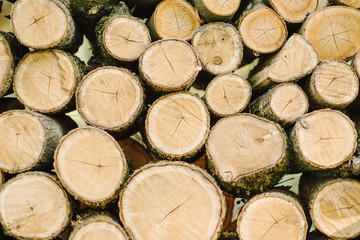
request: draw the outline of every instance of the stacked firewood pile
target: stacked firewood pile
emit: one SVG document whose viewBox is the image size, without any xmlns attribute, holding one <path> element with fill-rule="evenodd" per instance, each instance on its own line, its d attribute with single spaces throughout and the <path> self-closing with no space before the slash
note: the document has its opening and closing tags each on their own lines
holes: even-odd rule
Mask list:
<svg viewBox="0 0 360 240">
<path fill-rule="evenodd" d="M 127 0 L 18 0 L 13 2 L 10 17 L 14 33 L 0 32 L 0 218 L 2 228 L 0 239 L 50 239 L 133 240 L 292 239 L 357 239 L 360 235 L 360 150 L 359 146 L 360 112 L 359 82 L 360 70 L 360 1 L 292 0 Z M 286 174 L 302 173 L 297 193 L 278 185 Z M 75 55 L 85 37 L 91 42 L 92 57 L 86 63 Z M 75 110 L 88 126 L 80 127 L 67 115 Z M 232 209 L 239 198 L 244 202 L 240 212 Z M 252 68 L 250 74 L 242 74 L 244 68 Z"/>
</svg>

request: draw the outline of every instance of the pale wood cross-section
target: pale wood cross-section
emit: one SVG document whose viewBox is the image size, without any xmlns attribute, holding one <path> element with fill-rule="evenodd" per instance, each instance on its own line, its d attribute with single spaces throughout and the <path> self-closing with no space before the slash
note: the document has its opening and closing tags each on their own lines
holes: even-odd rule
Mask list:
<svg viewBox="0 0 360 240">
<path fill-rule="evenodd" d="M 360 235 L 360 182 L 350 179 L 340 179 L 336 180 L 330 181 L 323 186 L 315 194 L 310 206 L 310 213 L 316 228 L 328 236 L 335 239 L 350 239 L 355 238 Z"/>
<path fill-rule="evenodd" d="M 55 113 L 61 111 L 70 104 L 74 94 L 77 81 L 79 77 L 78 67 L 71 56 L 65 52 L 58 50 L 41 50 L 43 51 L 32 52 L 28 54 L 22 59 L 17 67 L 14 77 L 13 89 L 21 102 L 32 110 L 44 113 Z"/>
<path fill-rule="evenodd" d="M 76 222 L 74 228 L 69 236 L 69 240 L 102 240 L 100 239 L 107 240 L 128 240 L 127 235 L 121 226 L 111 217 L 103 213 L 94 213 L 89 216 Z"/>
<path fill-rule="evenodd" d="M 332 59 L 321 63 L 314 71 L 310 79 L 307 83 L 306 89 L 312 106 L 314 108 L 321 108 L 328 107 L 338 109 L 344 108 L 352 102 L 354 101 L 358 94 L 359 90 L 359 80 L 357 75 L 353 69 L 348 63 L 338 60 Z"/>
<path fill-rule="evenodd" d="M 123 132 L 132 125 L 137 119 L 143 108 L 144 102 L 143 90 L 139 79 L 127 69 L 108 66 L 98 68 L 92 71 L 85 76 L 79 86 L 76 93 L 76 103 L 80 116 L 89 124 L 100 128 L 117 132 Z"/>
<path fill-rule="evenodd" d="M 214 23 L 209 23 L 201 26 L 194 34 L 192 40 L 192 44 L 198 54 L 204 70 L 214 75 L 217 75 L 231 72 L 237 69 L 241 62 L 243 57 L 243 47 L 240 35 L 234 26 L 230 24 L 221 22 L 216 22 Z"/>
<path fill-rule="evenodd" d="M 282 18 L 288 22 L 293 23 L 299 23 L 303 22 L 306 17 L 309 13 L 313 12 L 317 9 L 318 5 L 318 0 L 301 0 L 303 1 L 295 0 L 268 0 L 268 1 L 274 9 Z"/>
<path fill-rule="evenodd" d="M 193 34 L 200 26 L 200 21 L 197 15 L 195 8 L 191 6 L 191 4 L 186 1 L 180 0 L 166 0 L 159 3 L 156 8 L 153 14 L 147 23 L 152 34 L 153 38 L 158 39 L 175 38 L 185 40 L 185 41 L 190 40 Z"/>
<path fill-rule="evenodd" d="M 325 61 L 323 60 L 333 59 L 346 60 L 354 55 L 360 47 L 360 10 L 351 7 L 343 6 L 331 6 L 315 12 L 306 19 L 300 31 L 305 38 L 309 40 L 316 50 L 318 52 L 320 60 Z"/>
<path fill-rule="evenodd" d="M 151 42 L 151 39 L 149 31 L 145 25 L 137 19 L 127 16 L 117 16 L 110 19 L 105 28 L 102 34 L 102 40 L 100 44 L 103 44 L 108 53 L 113 57 L 121 61 L 132 61 L 137 60 L 140 56 L 145 50 Z"/>
<path fill-rule="evenodd" d="M 288 193 L 286 192 L 279 192 L 273 191 L 270 192 L 259 194 L 249 200 L 243 208 L 237 221 L 237 229 L 240 239 L 255 240 L 285 240 L 289 239 L 298 240 L 305 240 L 307 235 L 308 225 L 305 213 L 299 201 Z"/>
<path fill-rule="evenodd" d="M 20 174 L 5 183 L 0 190 L 0 220 L 4 228 L 8 234 L 14 237 L 22 239 L 52 239 L 62 232 L 70 220 L 70 206 L 66 192 L 62 189 L 61 184 L 56 181 L 54 177 L 48 174 L 40 172 L 29 172 Z"/>
<path fill-rule="evenodd" d="M 225 216 L 225 198 L 213 179 L 207 172 L 194 165 L 187 164 L 183 162 L 161 162 L 154 164 L 149 164 L 134 172 L 129 180 L 120 194 L 119 201 L 120 219 L 132 239 L 175 240 L 193 239 L 202 240 L 213 240 L 217 239 L 221 229 L 223 220 Z"/>
<path fill-rule="evenodd" d="M 15 2 L 11 15 L 12 25 L 14 29 L 14 32 L 19 41 L 24 45 L 36 49 L 43 49 L 58 46 L 68 45 L 73 39 L 75 35 L 75 24 L 71 16 L 69 11 L 62 1 L 58 0 L 20 0 Z"/>
<path fill-rule="evenodd" d="M 247 106 L 250 100 L 251 94 L 251 87 L 249 83 L 245 79 L 238 75 L 230 73 L 217 76 L 210 82 L 206 89 L 205 94 L 206 103 L 209 108 L 210 112 L 216 116 L 221 117 L 227 116 L 235 113 L 240 112 Z"/>
<path fill-rule="evenodd" d="M 6 94 L 7 90 L 11 87 L 12 80 L 12 76 L 14 71 L 13 66 L 12 67 L 13 61 L 11 51 L 9 45 L 4 36 L 0 35 L 0 97 L 1 97 Z"/>
<path fill-rule="evenodd" d="M 241 0 L 194 0 L 194 3 L 196 8 L 199 12 L 202 17 L 208 22 L 224 21 L 229 22 L 232 18 L 240 6 L 240 4 Z"/>
<path fill-rule="evenodd" d="M 282 47 L 286 40 L 287 36 L 287 28 L 285 22 L 274 11 L 269 8 L 264 6 L 265 7 L 259 7 L 245 13 L 241 18 L 238 27 L 242 40 L 245 45 L 256 53 L 264 54 L 271 53 L 276 51 Z"/>
<path fill-rule="evenodd" d="M 356 8 L 360 8 L 360 1 L 356 0 L 331 0 L 329 1 L 334 2 L 340 4 L 345 5 Z"/>
<path fill-rule="evenodd" d="M 150 87 L 156 91 L 166 91 L 164 92 L 184 90 L 191 86 L 201 68 L 196 52 L 188 43 L 182 40 L 174 39 L 165 39 L 154 42 L 150 45 L 141 56 L 139 60 L 139 69 L 142 77 Z"/>
<path fill-rule="evenodd" d="M 146 138 L 150 148 L 154 153 L 162 158 L 173 159 L 172 158 L 186 160 L 193 157 L 198 153 L 205 143 L 210 129 L 210 118 L 209 113 L 203 101 L 198 97 L 187 92 L 179 92 L 163 96 L 155 101 L 148 111 L 145 122 L 145 129 L 146 133 L 144 138 Z"/>
<path fill-rule="evenodd" d="M 92 127 L 86 127 L 73 130 L 61 140 L 56 150 L 54 157 L 54 166 L 58 177 L 67 191 L 77 199 L 86 204 L 96 206 L 103 206 L 116 197 L 116 193 L 127 176 L 128 169 L 125 157 L 120 147 L 113 137 L 102 130 Z"/>
<path fill-rule="evenodd" d="M 304 170 L 327 169 L 337 167 L 351 158 L 357 147 L 357 133 L 353 122 L 344 114 L 338 111 L 329 109 L 322 109 L 306 114 L 297 121 L 291 133 L 291 140 L 292 140 L 295 152 L 293 164 L 298 171 Z"/>
</svg>

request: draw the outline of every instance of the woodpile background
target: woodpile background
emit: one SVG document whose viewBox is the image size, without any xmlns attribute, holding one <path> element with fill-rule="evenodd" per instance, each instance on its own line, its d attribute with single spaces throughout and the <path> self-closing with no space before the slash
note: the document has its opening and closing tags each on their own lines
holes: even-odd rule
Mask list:
<svg viewBox="0 0 360 240">
<path fill-rule="evenodd" d="M 360 239 L 360 108 L 359 82 L 360 70 L 360 1 L 332 0 L 123 0 L 7 0 L 0 3 L 0 239 L 115 240 L 197 240 Z"/>
</svg>

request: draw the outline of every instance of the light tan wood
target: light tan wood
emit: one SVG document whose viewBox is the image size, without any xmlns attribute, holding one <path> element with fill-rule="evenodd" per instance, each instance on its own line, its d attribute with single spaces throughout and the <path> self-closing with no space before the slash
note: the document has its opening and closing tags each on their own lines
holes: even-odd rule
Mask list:
<svg viewBox="0 0 360 240">
<path fill-rule="evenodd" d="M 286 138 L 280 126 L 270 121 L 251 114 L 237 114 L 222 119 L 213 127 L 206 144 L 207 153 L 217 173 L 224 181 L 229 182 L 238 180 L 243 177 L 248 176 L 266 169 L 270 169 L 282 161 L 285 155 L 286 143 Z"/>
<path fill-rule="evenodd" d="M 319 61 L 318 55 L 310 43 L 303 37 L 297 34 L 293 34 L 278 53 L 272 56 L 261 63 L 259 68 L 252 74 L 248 80 L 252 86 L 254 90 L 261 91 L 265 90 L 278 83 L 295 81 L 307 75 L 312 72 L 314 68 L 318 65 Z"/>
<path fill-rule="evenodd" d="M 129 239 L 120 224 L 115 221 L 110 217 L 101 213 L 97 215 L 91 215 L 82 220 L 78 221 L 69 236 L 69 240 L 101 240 L 99 239 L 108 240 L 127 240 Z"/>
<path fill-rule="evenodd" d="M 319 230 L 330 237 L 336 239 L 347 239 L 354 238 L 360 235 L 360 183 L 357 181 L 349 179 L 343 179 L 339 180 L 335 180 L 330 182 L 321 188 L 316 194 L 311 202 L 310 211 L 311 216 L 316 227 Z"/>
<path fill-rule="evenodd" d="M 149 164 L 138 170 L 133 174 L 120 194 L 119 202 L 120 218 L 132 239 L 177 240 L 190 239 L 215 240 L 220 232 L 225 214 L 225 199 L 211 176 L 199 167 L 181 162 L 160 162 L 155 164 Z"/>
<path fill-rule="evenodd" d="M 4 36 L 0 35 L 0 97 L 2 97 L 10 87 L 12 82 L 12 77 L 14 70 L 12 65 L 13 59 L 12 61 L 12 56 L 10 48 Z"/>
<path fill-rule="evenodd" d="M 334 59 L 345 60 L 353 56 L 357 51 L 360 46 L 360 11 L 354 8 L 343 6 L 331 6 L 320 10 L 309 16 L 307 20 L 304 23 L 301 30 L 303 36 L 310 41 L 318 53 L 320 60 L 325 61 L 323 60 Z"/>
<path fill-rule="evenodd" d="M 352 64 L 354 69 L 357 74 L 358 77 L 360 77 L 360 55 L 358 50 L 357 54 L 356 54 Z"/>
<path fill-rule="evenodd" d="M 81 117 L 89 124 L 106 130 L 119 131 L 126 128 L 136 120 L 141 112 L 144 102 L 143 90 L 139 79 L 127 69 L 107 66 L 109 67 L 101 67 L 92 71 L 85 76 L 77 89 L 76 98 L 77 109 Z"/>
<path fill-rule="evenodd" d="M 51 166 L 52 158 L 55 149 L 58 142 L 65 132 L 57 121 L 41 114 L 33 112 L 21 110 L 10 110 L 0 115 L 0 169 L 5 172 L 12 173 L 16 173 L 23 172 L 32 168 L 38 168 L 42 169 Z"/>
<path fill-rule="evenodd" d="M 0 191 L 0 220 L 7 233 L 17 238 L 24 239 L 51 239 L 60 234 L 69 222 L 71 213 L 68 199 L 66 193 L 52 175 L 39 172 L 29 172 L 18 175 L 7 182 L 3 185 Z"/>
<path fill-rule="evenodd" d="M 217 116 L 227 116 L 235 113 L 240 112 L 247 106 L 250 100 L 252 90 L 250 85 L 245 79 L 238 75 L 230 73 L 232 74 L 226 74 L 220 75 L 214 78 L 209 84 L 206 89 L 205 94 L 205 99 L 210 111 Z"/>
<path fill-rule="evenodd" d="M 155 101 L 148 111 L 146 118 L 145 125 L 146 136 L 147 140 L 150 145 L 150 149 L 155 151 L 156 154 L 166 158 L 173 158 L 180 159 L 191 157 L 199 151 L 204 145 L 210 130 L 210 116 L 203 101 L 198 97 L 187 92 L 179 92 L 164 96 Z"/>
<path fill-rule="evenodd" d="M 235 27 L 227 23 L 218 22 L 214 23 L 209 23 L 202 26 L 194 33 L 192 40 L 192 44 L 197 52 L 203 67 L 206 71 L 214 75 L 217 75 L 234 71 L 241 63 L 243 55 L 243 47 L 240 36 Z"/>
<path fill-rule="evenodd" d="M 1 171 L 0 172 L 0 186 L 4 183 L 5 179 L 4 173 Z"/>
<path fill-rule="evenodd" d="M 356 8 L 360 8 L 360 1 L 356 0 L 335 0 L 335 2 L 339 2 L 337 3 L 345 5 Z"/>
<path fill-rule="evenodd" d="M 43 49 L 58 46 L 68 45 L 73 39 L 75 35 L 75 24 L 66 6 L 60 0 L 18 0 L 14 5 L 11 15 L 12 25 L 14 29 L 14 32 L 18 40 L 24 45 L 36 49 Z"/>
<path fill-rule="evenodd" d="M 305 240 L 307 235 L 308 226 L 306 217 L 303 209 L 298 200 L 284 192 L 277 192 L 269 192 L 257 195 L 248 201 L 243 208 L 237 221 L 237 231 L 240 239 L 257 240 L 285 240 L 289 239 Z"/>
<path fill-rule="evenodd" d="M 309 13 L 314 12 L 317 8 L 318 4 L 318 0 L 309 0 L 299 1 L 279 0 L 268 0 L 271 5 L 278 14 L 284 19 L 288 22 L 293 23 L 298 23 L 303 22 L 306 17 Z"/>
<path fill-rule="evenodd" d="M 185 41 L 190 40 L 193 34 L 200 26 L 200 21 L 197 15 L 195 8 L 191 6 L 191 4 L 186 1 L 180 0 L 166 0 L 159 3 L 152 16 L 149 22 L 153 21 L 152 26 L 150 26 L 150 30 L 152 30 L 154 34 L 158 38 L 164 39 L 169 38 L 175 38 L 185 40 Z"/>
<path fill-rule="evenodd" d="M 139 67 L 141 75 L 148 85 L 157 91 L 175 91 L 184 90 L 191 86 L 201 68 L 197 55 L 193 48 L 185 41 L 174 39 L 168 39 L 166 40 L 162 40 L 155 42 L 148 47 L 139 59 Z"/>
<path fill-rule="evenodd" d="M 312 107 L 322 108 L 327 107 L 339 109 L 345 108 L 349 104 L 354 101 L 358 94 L 359 88 L 359 80 L 354 70 L 348 63 L 341 61 L 332 59 L 334 60 L 329 60 L 322 63 L 315 69 L 310 79 L 307 84 L 307 91 L 309 98 L 312 103 Z"/>
<path fill-rule="evenodd" d="M 151 42 L 151 39 L 149 31 L 143 23 L 136 19 L 131 17 L 125 16 L 117 16 L 111 19 L 105 28 L 103 35 L 103 42 L 104 46 L 111 56 L 119 60 L 126 61 L 132 61 L 137 60 L 140 56 L 145 50 Z"/>
<path fill-rule="evenodd" d="M 116 193 L 127 176 L 128 169 L 125 157 L 118 143 L 107 133 L 99 129 L 92 127 L 85 127 L 73 130 L 61 140 L 56 150 L 54 157 L 54 164 L 55 170 L 61 182 L 66 189 L 71 194 L 77 199 L 89 205 L 103 206 L 116 197 Z"/>
<path fill-rule="evenodd" d="M 337 167 L 351 158 L 356 149 L 357 143 L 357 133 L 355 129 L 354 124 L 346 115 L 338 111 L 329 109 L 322 109 L 306 114 L 300 119 L 296 123 L 291 135 L 296 153 L 294 163 L 299 170 L 306 169 L 325 169 Z"/>
<path fill-rule="evenodd" d="M 194 0 L 196 8 L 199 9 L 199 13 L 204 17 L 206 21 L 210 22 L 211 21 L 230 21 L 232 16 L 233 16 L 239 7 L 241 1 L 239 0 Z"/>
<path fill-rule="evenodd" d="M 42 50 L 44 51 L 32 52 L 26 55 L 20 62 L 15 73 L 13 87 L 18 98 L 21 102 L 32 110 L 44 113 L 54 113 L 60 111 L 68 105 L 70 104 L 74 94 L 78 78 L 78 74 L 76 66 L 74 62 L 67 53 L 59 50 Z"/>
<path fill-rule="evenodd" d="M 271 53 L 276 51 L 282 47 L 286 40 L 287 36 L 287 28 L 285 22 L 281 19 L 279 15 L 269 8 L 264 6 L 256 8 L 244 14 L 241 18 L 238 27 L 239 32 L 241 36 L 243 43 L 257 54 L 262 54 Z"/>
</svg>

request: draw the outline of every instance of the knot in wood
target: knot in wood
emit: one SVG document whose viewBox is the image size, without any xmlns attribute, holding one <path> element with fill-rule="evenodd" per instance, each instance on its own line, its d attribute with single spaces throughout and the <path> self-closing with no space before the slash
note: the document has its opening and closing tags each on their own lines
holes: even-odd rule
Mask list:
<svg viewBox="0 0 360 240">
<path fill-rule="evenodd" d="M 215 56 L 213 60 L 213 63 L 216 65 L 220 65 L 222 62 L 222 58 L 219 56 Z"/>
</svg>

